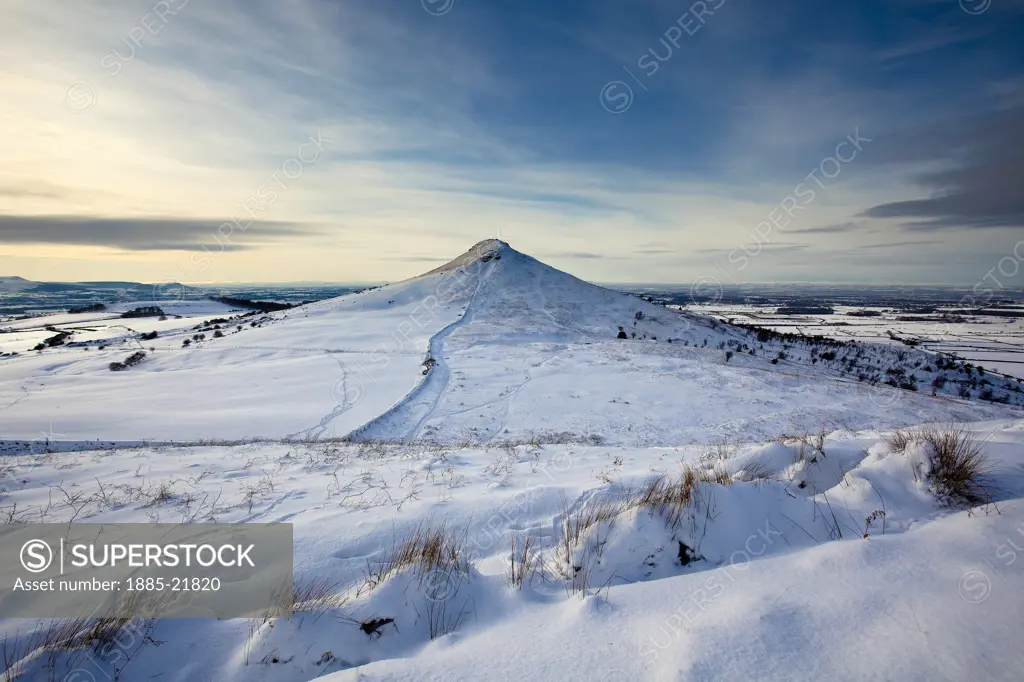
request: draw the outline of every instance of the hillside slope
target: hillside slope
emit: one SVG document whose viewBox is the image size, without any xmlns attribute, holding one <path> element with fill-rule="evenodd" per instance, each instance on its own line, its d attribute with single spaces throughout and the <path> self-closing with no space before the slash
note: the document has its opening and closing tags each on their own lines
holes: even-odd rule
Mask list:
<svg viewBox="0 0 1024 682">
<path fill-rule="evenodd" d="M 626 444 L 669 445 L 739 431 L 751 436 L 773 435 L 784 429 L 814 430 L 823 425 L 857 428 L 892 427 L 929 420 L 1004 418 L 1018 413 L 1002 406 L 959 400 L 957 396 L 1021 403 L 1020 387 L 917 350 L 793 337 L 746 329 L 655 305 L 633 296 L 592 285 L 544 264 L 498 240 L 486 240 L 440 268 L 405 281 L 280 312 L 162 321 L 65 315 L 43 335 L 70 333 L 55 346 L 0 359 L 0 408 L 7 438 L 45 440 L 175 441 L 248 438 L 465 439 L 481 442 L 514 438 L 599 439 Z M 146 360 L 124 372 L 110 372 L 108 366 L 142 349 Z M 14 330 L 3 339 L 8 349 L 21 332 Z M 159 329 L 158 338 L 142 340 L 142 333 Z"/>
</svg>

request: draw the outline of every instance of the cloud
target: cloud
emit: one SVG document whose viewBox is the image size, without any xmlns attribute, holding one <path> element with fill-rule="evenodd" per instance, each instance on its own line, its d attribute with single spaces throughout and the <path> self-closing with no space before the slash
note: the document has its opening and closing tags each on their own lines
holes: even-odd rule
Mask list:
<svg viewBox="0 0 1024 682">
<path fill-rule="evenodd" d="M 27 198 L 37 198 L 62 200 L 74 193 L 71 190 L 42 182 L 37 182 L 29 184 L 25 183 L 4 184 L 0 184 L 0 198 L 22 199 Z"/>
<path fill-rule="evenodd" d="M 561 252 L 546 252 L 538 253 L 539 257 L 572 259 L 591 260 L 610 259 L 621 258 L 614 256 L 608 256 L 601 254 L 589 252 L 569 252 L 563 251 Z"/>
<path fill-rule="evenodd" d="M 394 257 L 385 257 L 381 260 L 386 260 L 399 262 L 420 263 L 449 262 L 452 258 L 444 257 L 420 256 L 398 256 Z"/>
<path fill-rule="evenodd" d="M 902 43 L 898 43 L 879 50 L 875 56 L 881 62 L 896 61 L 916 57 L 944 48 L 982 39 L 988 33 L 977 25 L 966 30 L 961 22 L 956 25 L 925 27 L 921 35 Z"/>
<path fill-rule="evenodd" d="M 786 233 L 819 235 L 811 259 L 796 246 L 775 242 L 751 263 L 766 277 L 789 273 L 802 258 L 808 276 L 835 277 L 832 249 L 851 248 L 851 217 L 869 210 L 910 224 L 929 223 L 970 207 L 915 206 L 904 202 L 978 194 L 967 175 L 975 161 L 955 133 L 916 135 L 921 115 L 992 107 L 994 83 L 1006 83 L 1002 97 L 1020 96 L 1019 43 L 1010 22 L 967 17 L 953 1 L 898 3 L 868 0 L 872 7 L 784 3 L 770 7 L 726 3 L 697 35 L 689 36 L 651 78 L 635 68 L 636 58 L 660 41 L 682 10 L 666 0 L 573 2 L 459 3 L 440 21 L 414 1 L 399 8 L 318 0 L 183 2 L 156 33 L 142 25 L 153 0 L 80 0 L 73 9 L 42 2 L 13 2 L 0 29 L 1 82 L 7 107 L 0 123 L 6 167 L 0 183 L 0 244 L 92 244 L 139 252 L 135 257 L 80 248 L 61 274 L 79 280 L 96 272 L 128 278 L 188 276 L 243 281 L 258 277 L 379 281 L 416 274 L 416 263 L 444 262 L 499 227 L 516 248 L 555 259 L 587 279 L 678 279 L 681 264 L 692 258 L 691 279 L 716 272 L 711 258 L 760 249 L 750 231 L 857 126 L 874 141 L 826 187 Z M 68 248 L 5 247 L 6 266 L 33 278 L 50 278 L 55 258 L 70 258 Z M 221 248 L 216 240 L 217 216 L 240 215 L 264 186 L 277 194 L 254 226 Z M 614 117 L 600 106 L 599 90 L 610 79 L 626 78 L 624 64 L 644 80 L 628 113 Z M 976 239 L 928 246 L 928 269 L 945 276 L 949 254 L 1000 248 Z M 171 251 L 203 248 L 231 252 L 200 274 Z M 330 142 L 314 163 L 292 161 L 316 155 L 307 140 L 321 131 Z M 893 175 L 876 172 L 871 160 L 888 156 Z M 988 207 L 974 219 L 982 222 L 1009 212 Z M 857 267 L 857 277 L 882 272 L 884 267 Z M 881 139 L 896 124 L 911 131 Z M 142 30 L 141 46 L 127 39 Z M 865 233 L 879 227 L 864 219 Z"/>
<path fill-rule="evenodd" d="M 134 251 L 195 251 L 215 249 L 219 251 L 243 251 L 286 238 L 315 234 L 315 230 L 302 225 L 282 222 L 256 222 L 243 229 L 239 225 L 217 220 L 199 220 L 172 218 L 90 218 L 74 216 L 42 216 L 0 215 L 0 244 L 50 244 L 99 246 Z"/>
<path fill-rule="evenodd" d="M 830 233 L 846 233 L 856 231 L 862 229 L 861 226 L 853 222 L 845 222 L 845 223 L 821 226 L 799 229 L 786 229 L 787 234 L 800 233 L 806 234 L 819 233 L 825 234 Z"/>
<path fill-rule="evenodd" d="M 662 255 L 679 253 L 677 249 L 663 248 L 643 248 L 639 249 L 634 249 L 632 253 L 639 255 Z"/>
<path fill-rule="evenodd" d="M 733 248 L 714 248 L 693 250 L 672 260 L 675 265 L 714 265 L 716 269 L 724 267 L 730 270 L 735 268 L 735 259 L 740 258 L 760 263 L 769 262 L 779 263 L 788 261 L 788 256 L 800 254 L 808 251 L 810 247 L 806 244 L 780 243 L 772 244 L 750 244 Z M 799 259 L 806 260 L 805 256 L 801 255 Z"/>
<path fill-rule="evenodd" d="M 885 243 L 878 243 L 862 245 L 857 246 L 856 249 L 851 249 L 851 251 L 866 249 L 884 249 L 897 248 L 909 246 L 932 245 L 942 243 L 940 240 L 906 240 L 902 241 Z"/>
<path fill-rule="evenodd" d="M 763 252 L 773 252 L 780 253 L 804 251 L 808 249 L 808 245 L 789 242 L 774 242 L 772 243 L 757 243 L 745 246 L 752 252 L 755 251 L 759 254 Z M 744 247 L 733 249 L 714 248 L 704 249 L 697 249 L 696 253 L 712 255 L 718 255 L 727 254 L 743 250 Z"/>
<path fill-rule="evenodd" d="M 903 228 L 916 231 L 932 231 L 962 228 L 1024 228 L 1024 194 L 1021 190 L 1020 179 L 1024 174 L 1024 104 L 1013 107 L 982 113 L 924 126 L 920 130 L 879 143 L 886 163 L 928 165 L 931 169 L 915 174 L 917 182 L 932 193 L 929 197 L 889 202 L 869 208 L 861 214 L 870 218 L 903 219 Z"/>
</svg>

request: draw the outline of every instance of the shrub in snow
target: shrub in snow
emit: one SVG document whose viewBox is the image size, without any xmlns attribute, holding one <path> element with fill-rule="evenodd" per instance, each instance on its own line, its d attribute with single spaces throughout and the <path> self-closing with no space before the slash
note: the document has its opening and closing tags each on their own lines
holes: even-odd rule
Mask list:
<svg viewBox="0 0 1024 682">
<path fill-rule="evenodd" d="M 66 340 L 72 336 L 72 332 L 61 331 L 34 347 L 33 350 L 41 350 L 47 347 L 55 347 L 64 345 Z M 47 329 L 51 331 L 56 331 L 53 327 L 47 326 Z"/>
<path fill-rule="evenodd" d="M 436 365 L 436 360 L 428 355 L 422 364 L 422 374 L 424 375 L 428 374 L 431 369 Z"/>
<path fill-rule="evenodd" d="M 931 469 L 929 473 L 929 479 L 937 492 L 955 502 L 963 501 L 973 505 L 991 502 L 991 495 L 984 484 L 984 480 L 990 468 L 988 457 L 984 453 L 982 443 L 962 426 L 948 426 L 941 428 L 930 428 L 922 431 L 921 436 L 931 450 Z"/>
<path fill-rule="evenodd" d="M 98 312 L 106 310 L 106 306 L 100 302 L 95 304 L 87 305 L 79 307 L 72 307 L 68 309 L 68 314 L 76 314 L 94 312 Z"/>
<path fill-rule="evenodd" d="M 512 540 L 512 549 L 509 562 L 509 566 L 506 571 L 506 585 L 522 590 L 523 585 L 529 583 L 537 574 L 542 574 L 543 568 L 543 559 L 540 553 L 539 541 L 536 536 L 528 534 L 520 538 L 518 535 L 514 534 Z"/>
<path fill-rule="evenodd" d="M 646 546 L 665 545 L 683 566 L 700 557 L 684 523 L 706 513 L 713 496 L 711 486 L 730 486 L 733 478 L 720 462 L 707 467 L 686 467 L 678 479 L 662 475 L 639 487 L 632 487 L 592 498 L 576 509 L 565 499 L 562 504 L 561 536 L 555 548 L 551 568 L 565 581 L 566 591 L 572 594 L 587 595 L 592 588 L 603 589 L 614 579 L 641 537 L 640 543 Z M 646 572 L 658 562 L 653 555 L 642 561 L 639 570 Z M 664 523 L 650 524 L 649 517 L 656 517 Z"/>
<path fill-rule="evenodd" d="M 138 364 L 144 360 L 146 356 L 146 351 L 138 351 L 131 355 L 122 362 L 112 362 L 109 366 L 110 371 L 122 371 Z"/>
<path fill-rule="evenodd" d="M 924 466 L 931 488 L 945 501 L 952 504 L 966 503 L 970 505 L 991 503 L 991 494 L 984 483 L 991 466 L 983 447 L 983 443 L 961 425 L 948 425 L 943 427 L 930 426 L 915 430 L 898 430 L 885 439 L 893 452 L 921 453 L 926 461 Z"/>
<path fill-rule="evenodd" d="M 157 306 L 143 306 L 125 312 L 120 315 L 121 318 L 154 317 L 166 316 L 163 310 Z"/>
<path fill-rule="evenodd" d="M 913 391 L 917 391 L 918 389 L 915 375 L 910 375 L 907 379 L 899 383 L 899 387 L 906 390 Z"/>
</svg>

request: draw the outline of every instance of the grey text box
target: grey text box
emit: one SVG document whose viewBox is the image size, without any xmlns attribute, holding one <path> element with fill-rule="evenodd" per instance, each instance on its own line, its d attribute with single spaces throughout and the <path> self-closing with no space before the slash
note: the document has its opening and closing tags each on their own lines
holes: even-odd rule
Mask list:
<svg viewBox="0 0 1024 682">
<path fill-rule="evenodd" d="M 188 617 L 244 618 L 290 614 L 293 597 L 292 569 L 293 531 L 291 524 L 14 524 L 0 525 L 0 618 Z"/>
</svg>

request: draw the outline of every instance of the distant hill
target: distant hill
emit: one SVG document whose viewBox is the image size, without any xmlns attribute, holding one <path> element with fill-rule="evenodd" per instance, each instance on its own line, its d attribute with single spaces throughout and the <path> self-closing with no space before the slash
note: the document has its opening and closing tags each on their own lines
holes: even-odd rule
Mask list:
<svg viewBox="0 0 1024 682">
<path fill-rule="evenodd" d="M 0 276 L 0 292 L 18 292 L 35 288 L 39 283 L 30 281 L 20 277 L 14 276 Z"/>
<path fill-rule="evenodd" d="M 120 281 L 74 282 L 38 282 L 15 276 L 0 276 L 0 315 L 11 316 L 32 315 L 56 312 L 98 304 L 106 304 L 125 301 L 148 301 L 170 297 L 178 298 L 203 298 L 208 294 L 197 288 L 171 283 L 154 284 Z"/>
<path fill-rule="evenodd" d="M 59 292 L 82 290 L 110 289 L 123 290 L 151 289 L 156 285 L 135 282 L 119 281 L 53 282 L 40 282 L 28 280 L 17 276 L 0 276 L 0 292 L 11 292 L 34 291 L 41 292 L 50 291 Z M 162 286 L 180 286 L 171 284 Z"/>
</svg>

